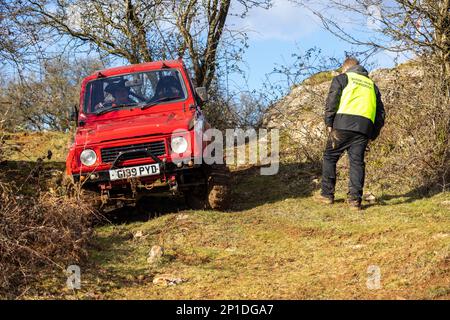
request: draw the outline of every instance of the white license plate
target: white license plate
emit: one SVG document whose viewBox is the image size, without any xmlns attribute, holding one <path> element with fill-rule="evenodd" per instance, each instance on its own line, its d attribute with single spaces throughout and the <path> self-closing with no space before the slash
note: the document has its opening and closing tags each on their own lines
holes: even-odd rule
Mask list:
<svg viewBox="0 0 450 320">
<path fill-rule="evenodd" d="M 109 170 L 110 180 L 117 180 L 138 177 L 147 176 L 159 174 L 160 172 L 159 164 L 149 164 L 151 165 L 146 165 L 131 167 L 121 168 L 119 169 Z"/>
</svg>

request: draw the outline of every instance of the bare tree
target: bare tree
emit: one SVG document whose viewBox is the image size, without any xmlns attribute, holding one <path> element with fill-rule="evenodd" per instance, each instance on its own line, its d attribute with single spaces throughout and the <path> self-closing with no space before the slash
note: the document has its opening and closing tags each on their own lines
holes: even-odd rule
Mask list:
<svg viewBox="0 0 450 320">
<path fill-rule="evenodd" d="M 235 48 L 228 56 L 238 57 L 234 53 L 239 50 L 238 42 L 232 40 L 241 39 L 240 43 L 245 45 L 246 36 L 244 32 L 227 28 L 226 23 L 228 17 L 233 14 L 245 17 L 249 9 L 256 6 L 268 8 L 272 0 L 237 1 L 225 0 L 125 0 L 121 1 L 105 0 L 82 1 L 78 0 L 28 0 L 35 24 L 44 28 L 45 32 L 65 37 L 73 41 L 75 46 L 86 45 L 104 54 L 119 57 L 131 63 L 149 62 L 162 59 L 184 57 L 194 72 L 194 78 L 197 85 L 209 86 L 215 77 L 218 63 L 220 47 L 228 38 Z"/>
<path fill-rule="evenodd" d="M 36 41 L 34 30 L 28 23 L 28 19 L 30 12 L 29 7 L 22 2 L 6 1 L 0 1 L 0 56 L 2 64 L 11 63 L 17 67 L 26 62 L 30 55 L 35 49 Z"/>
<path fill-rule="evenodd" d="M 0 93 L 0 102 L 6 106 L 0 113 L 3 124 L 10 131 L 23 129 L 32 130 L 42 130 L 46 129 L 63 131 L 69 128 L 68 116 L 73 106 L 77 104 L 79 97 L 79 81 L 85 76 L 102 67 L 101 61 L 89 59 L 67 60 L 55 59 L 44 64 L 41 74 L 36 75 L 32 74 L 10 81 L 4 84 Z"/>
<path fill-rule="evenodd" d="M 440 66 L 440 74 L 446 95 L 450 98 L 450 0 L 397 0 L 391 1 L 375 0 L 332 0 L 328 1 L 302 0 L 290 0 L 293 2 L 310 9 L 322 22 L 325 28 L 335 35 L 351 44 L 364 46 L 370 50 L 386 50 L 394 52 L 409 52 L 421 57 L 436 59 L 436 65 Z M 358 35 L 357 29 L 372 30 L 369 34 L 365 32 Z M 340 14 L 339 18 L 334 15 Z"/>
<path fill-rule="evenodd" d="M 380 150 L 388 144 L 399 149 L 394 151 L 398 157 L 394 160 L 414 169 L 410 177 L 427 177 L 421 186 L 440 185 L 444 191 L 449 184 L 450 176 L 450 111 L 450 29 L 450 0 L 332 0 L 328 1 L 302 0 L 290 0 L 308 8 L 320 19 L 326 29 L 339 38 L 353 45 L 361 46 L 371 52 L 382 50 L 405 53 L 416 58 L 420 77 L 416 80 L 411 76 L 406 78 L 394 77 L 394 81 L 399 83 L 392 94 L 394 99 L 389 101 L 388 90 L 385 97 L 389 120 L 385 129 L 386 137 L 380 139 L 376 145 Z M 414 95 L 420 92 L 418 99 L 413 97 L 413 93 L 409 92 L 404 98 L 401 94 L 404 85 L 412 80 L 415 85 Z M 400 130 L 405 130 L 407 139 L 399 137 Z M 408 145 L 402 142 L 410 138 Z M 419 91 L 420 81 L 423 88 Z M 406 104 L 402 101 L 406 97 Z M 394 137 L 391 141 L 389 136 Z"/>
</svg>

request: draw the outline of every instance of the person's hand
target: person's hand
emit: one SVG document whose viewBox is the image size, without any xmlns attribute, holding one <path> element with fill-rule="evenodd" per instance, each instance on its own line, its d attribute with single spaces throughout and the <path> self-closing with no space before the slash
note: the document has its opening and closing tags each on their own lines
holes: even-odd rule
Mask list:
<svg viewBox="0 0 450 320">
<path fill-rule="evenodd" d="M 327 132 L 330 133 L 331 133 L 331 132 L 333 128 L 331 127 L 327 127 Z"/>
</svg>

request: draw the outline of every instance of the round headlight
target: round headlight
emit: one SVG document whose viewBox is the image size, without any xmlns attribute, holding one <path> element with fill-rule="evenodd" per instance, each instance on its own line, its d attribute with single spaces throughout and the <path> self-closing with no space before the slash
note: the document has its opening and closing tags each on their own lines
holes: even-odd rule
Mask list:
<svg viewBox="0 0 450 320">
<path fill-rule="evenodd" d="M 97 157 L 96 152 L 90 149 L 84 149 L 80 155 L 80 160 L 83 165 L 88 166 L 92 166 L 97 161 Z"/>
<path fill-rule="evenodd" d="M 171 141 L 171 149 L 176 153 L 183 153 L 187 150 L 188 144 L 187 140 L 183 137 L 179 137 L 181 136 L 177 137 L 173 137 Z"/>
</svg>

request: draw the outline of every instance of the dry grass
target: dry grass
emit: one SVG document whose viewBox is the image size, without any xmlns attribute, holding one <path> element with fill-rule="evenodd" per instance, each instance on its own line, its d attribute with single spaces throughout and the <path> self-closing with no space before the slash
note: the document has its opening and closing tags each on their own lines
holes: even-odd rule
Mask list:
<svg viewBox="0 0 450 320">
<path fill-rule="evenodd" d="M 46 193 L 32 197 L 22 196 L 5 189 L 2 184 L 0 211 L 0 297 L 7 298 L 16 298 L 29 291 L 33 293 L 36 280 L 50 273 L 57 272 L 64 273 L 67 267 L 72 264 L 77 264 L 87 257 L 86 245 L 91 233 L 90 222 L 91 214 L 87 208 L 71 200 Z"/>
<path fill-rule="evenodd" d="M 48 278 L 50 274 L 63 274 L 69 265 L 78 264 L 87 257 L 86 246 L 92 232 L 91 223 L 92 213 L 87 206 L 65 196 L 61 185 L 60 185 L 64 163 L 52 161 L 47 158 L 49 149 L 56 158 L 62 160 L 68 135 L 55 133 L 35 134 L 13 134 L 3 135 L 2 156 L 9 157 L 0 159 L 0 212 L 0 298 L 20 298 L 27 294 L 35 293 L 36 285 L 42 279 Z"/>
<path fill-rule="evenodd" d="M 89 247 L 87 260 L 82 261 L 86 242 L 76 249 L 74 243 L 83 233 L 82 229 L 71 228 L 71 220 L 79 209 L 53 199 L 46 207 L 56 211 L 45 220 L 37 220 L 40 211 L 20 208 L 20 215 L 14 215 L 26 229 L 29 216 L 44 224 L 42 230 L 35 230 L 31 233 L 39 241 L 28 243 L 34 248 L 44 248 L 57 255 L 46 254 L 61 267 L 36 259 L 31 270 L 42 273 L 17 290 L 21 298 L 112 299 L 127 298 L 150 299 L 333 299 L 446 299 L 450 298 L 450 193 L 441 193 L 429 198 L 419 198 L 416 194 L 396 195 L 379 193 L 380 201 L 375 205 L 367 206 L 362 214 L 350 212 L 343 201 L 343 193 L 338 195 L 338 201 L 333 207 L 325 207 L 314 202 L 312 196 L 318 186 L 314 172 L 315 164 L 300 164 L 292 162 L 281 164 L 280 174 L 273 176 L 260 176 L 256 167 L 234 171 L 232 209 L 229 213 L 187 210 L 179 200 L 157 198 L 147 202 L 140 214 L 126 210 L 117 213 L 119 222 L 97 226 Z M 82 288 L 75 292 L 65 287 L 66 277 L 61 268 L 75 261 L 81 261 Z M 369 265 L 378 265 L 381 271 L 381 290 L 369 290 L 366 285 Z M 164 254 L 160 262 L 151 266 L 147 262 L 148 252 L 153 245 L 164 246 Z M 182 279 L 183 283 L 173 286 L 154 285 L 152 279 L 161 275 Z M 65 238 L 52 238 L 52 242 L 45 241 L 47 234 L 54 234 Z M 61 165 L 44 159 L 43 167 Z M 18 228 L 17 239 L 23 239 L 27 233 Z M 8 270 L 19 271 L 17 264 L 11 264 Z M 144 236 L 132 239 L 139 230 Z M 13 259 L 27 256 L 13 253 Z M 161 213 L 156 217 L 148 219 L 153 212 Z M 68 231 L 60 235 L 55 229 Z M 13 295 L 13 289 L 5 291 L 8 295 Z M 61 241 L 61 245 L 51 246 L 56 241 Z M 339 191 L 344 192 L 342 179 Z M 39 179 L 43 174 L 37 174 L 33 179 Z M 13 161 L 18 167 L 23 162 Z"/>
<path fill-rule="evenodd" d="M 322 71 L 324 72 L 320 72 L 313 75 L 304 81 L 303 84 L 308 85 L 318 85 L 325 82 L 333 80 L 331 79 L 338 74 L 338 71 Z"/>
<path fill-rule="evenodd" d="M 385 125 L 379 138 L 369 144 L 371 151 L 366 155 L 367 171 L 371 173 L 366 180 L 366 185 L 381 192 L 406 192 L 414 189 L 425 194 L 438 191 L 449 190 L 450 184 L 450 118 L 449 99 L 443 95 L 437 75 L 438 66 L 424 65 L 417 61 L 411 61 L 396 68 L 373 71 L 372 77 L 380 88 L 387 115 Z M 291 158 L 298 162 L 307 161 L 315 163 L 320 167 L 326 136 L 323 121 L 323 109 L 331 75 L 331 72 L 318 74 L 309 79 L 313 83 L 309 85 L 308 81 L 294 90 L 268 113 L 267 126 L 281 129 L 283 159 Z M 343 160 L 338 171 L 345 175 L 348 164 Z"/>
<path fill-rule="evenodd" d="M 59 132 L 50 131 L 48 132 L 31 132 L 9 133 L 4 136 L 4 144 L 2 147 L 5 153 L 3 157 L 11 161 L 36 161 L 37 158 L 47 156 L 49 149 L 52 153 L 51 161 L 65 162 L 65 160 L 71 136 L 70 134 Z"/>
<path fill-rule="evenodd" d="M 416 199 L 404 196 L 386 196 L 377 205 L 367 206 L 362 214 L 349 212 L 340 195 L 336 205 L 328 207 L 316 204 L 311 197 L 310 180 L 291 168 L 282 171 L 279 176 L 267 177 L 259 176 L 252 170 L 235 174 L 234 209 L 228 213 L 192 211 L 181 209 L 150 220 L 103 226 L 97 229 L 90 255 L 90 264 L 84 267 L 82 273 L 82 289 L 74 296 L 60 286 L 61 292 L 53 286 L 54 294 L 66 293 L 66 298 L 147 299 L 416 299 L 450 299 L 450 209 L 448 192 L 428 199 Z M 369 265 L 378 265 L 381 270 L 381 290 L 369 290 L 366 285 Z M 163 259 L 155 266 L 149 266 L 146 261 L 150 247 L 160 244 L 166 250 Z M 151 280 L 162 274 L 186 281 L 175 286 L 154 285 Z M 285 184 L 286 176 L 297 177 L 300 183 Z M 141 230 L 144 236 L 135 240 L 132 236 Z"/>
</svg>

